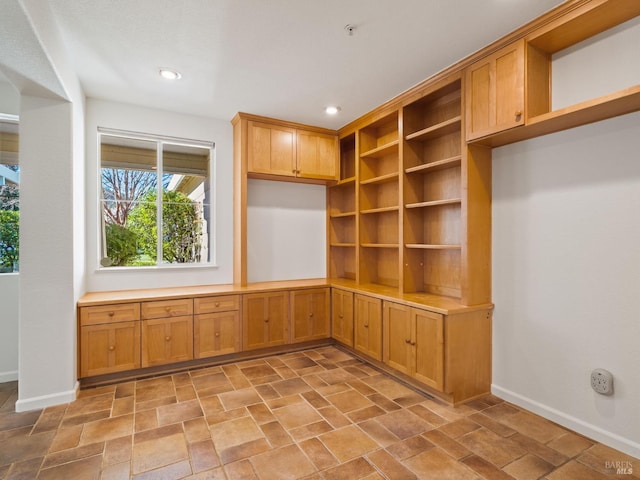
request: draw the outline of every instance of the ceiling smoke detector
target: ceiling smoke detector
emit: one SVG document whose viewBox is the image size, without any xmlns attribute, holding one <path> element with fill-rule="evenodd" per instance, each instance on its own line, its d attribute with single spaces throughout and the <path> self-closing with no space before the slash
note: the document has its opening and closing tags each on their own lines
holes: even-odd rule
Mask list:
<svg viewBox="0 0 640 480">
<path fill-rule="evenodd" d="M 344 29 L 349 36 L 353 36 L 356 26 L 352 24 L 348 24 L 346 25 L 345 25 Z"/>
</svg>

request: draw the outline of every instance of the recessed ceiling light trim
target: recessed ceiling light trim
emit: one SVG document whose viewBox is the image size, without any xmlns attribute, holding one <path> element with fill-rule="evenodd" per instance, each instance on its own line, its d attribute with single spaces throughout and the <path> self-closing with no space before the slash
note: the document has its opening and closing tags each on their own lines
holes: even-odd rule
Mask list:
<svg viewBox="0 0 640 480">
<path fill-rule="evenodd" d="M 329 115 L 335 115 L 341 111 L 341 108 L 338 106 L 329 106 L 325 107 L 325 113 Z"/>
<path fill-rule="evenodd" d="M 173 69 L 167 68 L 160 68 L 159 71 L 160 76 L 168 80 L 177 80 L 181 78 L 182 77 L 181 73 Z"/>
</svg>

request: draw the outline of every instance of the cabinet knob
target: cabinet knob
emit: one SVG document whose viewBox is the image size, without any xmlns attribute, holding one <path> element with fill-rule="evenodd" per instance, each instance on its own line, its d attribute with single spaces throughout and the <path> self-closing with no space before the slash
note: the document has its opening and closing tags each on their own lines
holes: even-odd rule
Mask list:
<svg viewBox="0 0 640 480">
<path fill-rule="evenodd" d="M 217 331 L 215 334 L 215 337 L 219 337 L 220 335 L 219 331 L 218 333 Z"/>
<path fill-rule="evenodd" d="M 171 336 L 166 336 L 165 339 L 167 342 L 171 340 Z"/>
<path fill-rule="evenodd" d="M 522 115 L 522 111 L 518 110 L 516 111 L 515 112 L 515 120 L 519 120 Z"/>
<path fill-rule="evenodd" d="M 220 302 L 215 302 L 214 306 L 217 307 L 221 306 L 220 305 Z"/>
<path fill-rule="evenodd" d="M 171 311 L 171 307 L 170 306 L 166 306 L 165 309 L 166 312 L 170 312 Z"/>
<path fill-rule="evenodd" d="M 265 319 L 264 322 L 267 323 L 269 322 L 269 319 Z"/>
<path fill-rule="evenodd" d="M 309 316 L 310 318 L 313 317 L 313 313 L 309 313 Z"/>
<path fill-rule="evenodd" d="M 115 313 L 114 311 L 109 311 L 108 314 L 109 317 L 113 317 Z"/>
<path fill-rule="evenodd" d="M 343 315 L 341 314 L 339 314 L 339 318 L 342 319 L 343 319 Z"/>
<path fill-rule="evenodd" d="M 115 346 L 113 345 L 109 346 L 109 351 L 113 351 L 115 350 Z"/>
<path fill-rule="evenodd" d="M 411 346 L 415 346 L 417 344 L 415 343 L 417 342 L 414 341 L 410 342 L 410 344 Z"/>
<path fill-rule="evenodd" d="M 292 173 L 295 174 L 297 173 L 297 170 L 296 169 L 292 169 Z"/>
<path fill-rule="evenodd" d="M 362 325 L 365 327 L 363 328 L 368 328 L 369 325 L 367 324 Z"/>
<path fill-rule="evenodd" d="M 412 343 L 411 342 L 409 339 L 405 339 L 405 343 L 408 344 Z"/>
</svg>

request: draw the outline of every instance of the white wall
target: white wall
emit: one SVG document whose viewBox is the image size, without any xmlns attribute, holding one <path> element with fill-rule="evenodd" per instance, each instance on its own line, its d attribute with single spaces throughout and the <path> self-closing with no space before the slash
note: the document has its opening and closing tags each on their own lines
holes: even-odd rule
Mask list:
<svg viewBox="0 0 640 480">
<path fill-rule="evenodd" d="M 640 165 L 638 154 L 640 131 L 640 112 L 493 150 L 493 287 L 495 307 L 493 341 L 493 393 L 622 451 L 640 458 L 640 375 L 637 370 L 640 363 L 640 324 L 637 312 L 637 291 L 640 280 Z M 556 108 L 640 83 L 639 69 L 624 64 L 639 56 L 640 19 L 635 20 L 559 54 L 554 59 L 553 97 Z M 615 394 L 609 397 L 596 394 L 590 387 L 590 372 L 597 367 L 613 372 Z"/>
<path fill-rule="evenodd" d="M 18 315 L 19 311 L 18 300 L 18 287 L 19 279 L 18 274 L 0 274 L 0 383 L 18 379 Z M 19 95 L 15 88 L 8 83 L 0 81 L 0 113 L 18 115 L 20 106 Z"/>
<path fill-rule="evenodd" d="M 232 127 L 230 121 L 186 115 L 95 99 L 87 99 L 86 116 L 86 220 L 87 230 L 86 237 L 87 291 L 100 291 L 192 285 L 224 284 L 233 282 L 233 170 Z M 216 242 L 216 266 L 202 266 L 154 267 L 142 269 L 99 269 L 99 193 L 97 127 L 215 142 L 215 171 L 216 179 L 214 201 L 216 230 L 212 235 Z"/>
<path fill-rule="evenodd" d="M 247 274 L 249 282 L 311 278 L 322 278 L 326 276 L 326 187 L 322 186 L 260 180 L 248 180 L 247 215 L 247 244 L 248 270 Z"/>
</svg>

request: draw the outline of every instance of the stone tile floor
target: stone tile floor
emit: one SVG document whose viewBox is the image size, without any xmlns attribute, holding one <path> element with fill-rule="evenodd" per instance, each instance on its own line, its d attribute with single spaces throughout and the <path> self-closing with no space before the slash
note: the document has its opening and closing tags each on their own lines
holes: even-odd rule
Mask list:
<svg viewBox="0 0 640 480">
<path fill-rule="evenodd" d="M 594 480 L 608 478 L 640 478 L 640 461 L 577 434 L 490 395 L 455 408 L 419 394 L 333 346 L 304 351 L 81 391 L 76 402 L 27 413 L 14 413 L 17 390 L 16 382 L 0 384 L 0 479 L 263 479 L 433 479 L 444 480 L 499 479 Z M 634 469 L 631 475 L 619 475 L 609 468 L 617 462 Z"/>
</svg>

